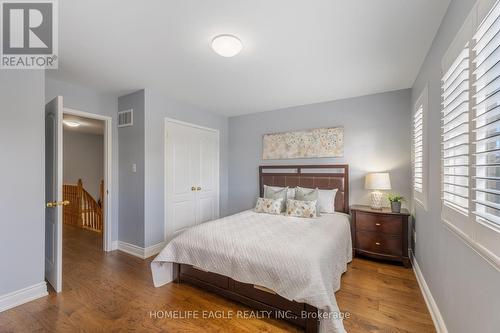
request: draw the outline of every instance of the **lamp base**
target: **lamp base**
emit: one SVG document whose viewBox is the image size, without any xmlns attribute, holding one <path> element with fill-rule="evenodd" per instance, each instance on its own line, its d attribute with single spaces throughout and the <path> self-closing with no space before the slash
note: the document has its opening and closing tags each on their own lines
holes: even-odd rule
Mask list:
<svg viewBox="0 0 500 333">
<path fill-rule="evenodd" d="M 379 191 L 375 191 L 371 193 L 371 208 L 377 210 L 381 210 L 382 208 L 383 193 Z"/>
</svg>

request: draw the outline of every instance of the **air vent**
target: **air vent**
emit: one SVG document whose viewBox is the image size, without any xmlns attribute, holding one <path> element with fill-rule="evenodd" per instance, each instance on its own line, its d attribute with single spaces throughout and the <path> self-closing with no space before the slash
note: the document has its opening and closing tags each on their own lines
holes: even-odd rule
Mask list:
<svg viewBox="0 0 500 333">
<path fill-rule="evenodd" d="M 118 114 L 118 127 L 124 127 L 133 126 L 133 109 L 128 109 L 130 110 L 119 111 Z"/>
</svg>

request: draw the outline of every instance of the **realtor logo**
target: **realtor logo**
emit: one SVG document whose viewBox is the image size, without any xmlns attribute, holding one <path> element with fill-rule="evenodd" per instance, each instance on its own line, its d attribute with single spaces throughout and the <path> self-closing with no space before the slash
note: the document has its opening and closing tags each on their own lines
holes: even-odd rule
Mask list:
<svg viewBox="0 0 500 333">
<path fill-rule="evenodd" d="M 52 69 L 57 68 L 58 62 L 58 44 L 57 5 L 56 0 L 32 0 L 28 2 L 16 0 L 0 0 L 1 34 L 1 60 L 0 67 L 4 69 L 8 68 L 15 69 Z"/>
</svg>

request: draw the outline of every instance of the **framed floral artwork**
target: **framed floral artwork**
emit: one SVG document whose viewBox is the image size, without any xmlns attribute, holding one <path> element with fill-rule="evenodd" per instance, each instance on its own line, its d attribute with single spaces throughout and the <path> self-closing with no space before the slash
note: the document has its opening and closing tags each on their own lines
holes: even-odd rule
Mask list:
<svg viewBox="0 0 500 333">
<path fill-rule="evenodd" d="M 343 157 L 343 147 L 344 127 L 333 127 L 331 128 L 322 128 L 307 130 L 268 134 L 263 135 L 263 160 L 282 159 L 313 158 L 339 157 Z"/>
</svg>

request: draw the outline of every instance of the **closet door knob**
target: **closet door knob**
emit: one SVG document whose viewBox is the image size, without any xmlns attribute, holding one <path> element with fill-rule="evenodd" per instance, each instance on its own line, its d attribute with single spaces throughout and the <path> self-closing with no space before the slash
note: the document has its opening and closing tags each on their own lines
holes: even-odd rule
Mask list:
<svg viewBox="0 0 500 333">
<path fill-rule="evenodd" d="M 197 189 L 195 190 L 200 191 L 201 189 L 201 187 L 197 187 Z"/>
<path fill-rule="evenodd" d="M 196 189 L 193 185 L 191 188 L 191 191 L 195 191 Z"/>
</svg>

